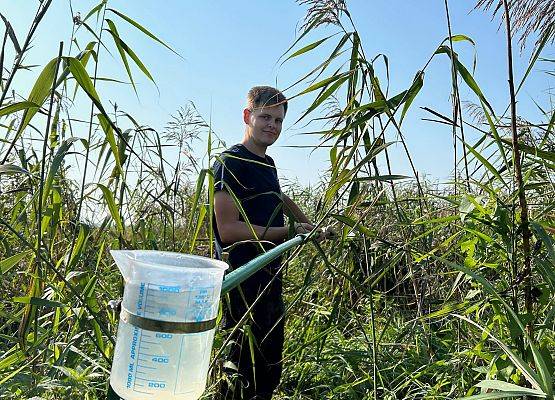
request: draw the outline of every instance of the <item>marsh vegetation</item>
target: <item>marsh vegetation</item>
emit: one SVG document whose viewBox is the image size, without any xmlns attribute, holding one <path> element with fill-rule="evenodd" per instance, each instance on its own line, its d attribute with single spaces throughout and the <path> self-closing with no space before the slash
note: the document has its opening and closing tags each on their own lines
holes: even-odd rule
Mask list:
<svg viewBox="0 0 555 400">
<path fill-rule="evenodd" d="M 325 126 L 315 133 L 329 154 L 330 166 L 318 187 L 289 186 L 290 196 L 312 213 L 319 226 L 334 225 L 340 234 L 333 242 L 309 243 L 288 254 L 286 281 L 287 319 L 284 375 L 278 399 L 445 399 L 472 396 L 477 399 L 518 398 L 554 399 L 555 299 L 555 140 L 555 110 L 552 104 L 537 104 L 544 119 L 530 122 L 519 113 L 517 98 L 531 72 L 555 75 L 554 62 L 544 55 L 555 37 L 555 9 L 550 1 L 478 1 L 476 12 L 490 12 L 508 36 L 498 55 L 507 65 L 505 109 L 494 109 L 468 66 L 458 56 L 457 45 L 476 45 L 471 37 L 452 32 L 439 44 L 405 90 L 390 94 L 388 57 L 368 55 L 345 1 L 301 0 L 307 14 L 297 39 L 282 57 L 285 62 L 317 54 L 321 63 L 301 76 L 287 91 L 291 99 L 305 95 L 313 100 L 299 121 L 320 120 Z M 112 8 L 106 0 L 74 20 L 73 34 L 44 65 L 30 66 L 25 61 L 38 26 L 45 20 L 53 0 L 38 1 L 36 15 L 27 32 L 15 32 L 5 17 L 0 67 L 0 399 L 104 399 L 118 319 L 108 302 L 121 296 L 122 282 L 108 249 L 158 249 L 212 256 L 212 175 L 199 159 L 212 160 L 221 147 L 206 119 L 191 105 L 179 109 L 160 133 L 100 97 L 95 88 L 98 82 L 121 84 L 97 73 L 108 52 L 119 58 L 128 80 L 125 90 L 134 91 L 137 79 L 154 80 L 147 66 L 118 28 L 123 24 L 143 35 L 144 42 L 174 51 L 139 21 Z M 452 113 L 446 116 L 429 105 L 429 118 L 452 132 L 454 150 L 451 181 L 439 186 L 418 175 L 405 139 L 405 118 L 418 94 L 426 90 L 425 70 L 440 57 L 450 61 Z M 526 75 L 514 77 L 511 64 L 517 39 L 534 49 Z M 411 176 L 399 175 L 388 153 L 392 143 L 401 144 L 413 172 Z M 218 357 L 225 349 L 224 332 L 218 332 L 214 348 L 215 360 L 206 399 L 221 378 Z M 18 90 L 18 76 L 31 72 L 35 81 L 29 93 Z M 197 137 L 205 141 L 205 155 L 193 154 L 190 146 Z M 179 149 L 177 159 L 166 158 L 168 146 Z M 471 91 L 471 99 L 460 99 L 461 86 Z M 448 1 L 440 2 L 448 16 Z M 543 73 L 534 69 L 541 62 Z"/>
</svg>

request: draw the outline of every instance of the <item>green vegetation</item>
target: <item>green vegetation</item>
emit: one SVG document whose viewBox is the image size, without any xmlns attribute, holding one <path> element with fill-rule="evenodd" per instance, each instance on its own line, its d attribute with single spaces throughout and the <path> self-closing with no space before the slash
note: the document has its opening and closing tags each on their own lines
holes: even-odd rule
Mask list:
<svg viewBox="0 0 555 400">
<path fill-rule="evenodd" d="M 364 45 L 343 1 L 302 0 L 308 11 L 298 39 L 283 57 L 287 60 L 319 52 L 321 43 L 335 41 L 332 52 L 293 86 L 298 96 L 315 95 L 315 100 L 300 119 L 321 118 L 329 124 L 318 134 L 322 145 L 331 148 L 329 173 L 317 189 L 289 188 L 292 197 L 310 211 L 320 226 L 335 224 L 340 236 L 332 242 L 308 243 L 287 256 L 286 295 L 288 304 L 284 376 L 278 399 L 447 399 L 471 396 L 476 399 L 527 398 L 554 399 L 555 297 L 555 185 L 555 111 L 552 105 L 539 105 L 546 120 L 531 122 L 519 117 L 516 96 L 528 75 L 517 82 L 509 66 L 507 111 L 494 110 L 472 74 L 455 53 L 459 42 L 475 45 L 470 37 L 452 34 L 439 45 L 405 91 L 389 94 L 389 76 L 376 76 L 377 63 L 389 64 L 386 56 L 372 57 L 365 54 Z M 0 62 L 0 353 L 0 399 L 102 399 L 113 353 L 117 317 L 107 302 L 121 296 L 122 281 L 108 253 L 108 248 L 161 249 L 205 255 L 212 255 L 210 174 L 194 157 L 183 156 L 200 132 L 208 138 L 205 158 L 212 159 L 221 145 L 214 140 L 210 127 L 192 105 L 178 110 L 163 133 L 155 131 L 118 108 L 110 109 L 95 91 L 96 82 L 111 78 L 98 76 L 97 69 L 108 51 L 120 58 L 134 90 L 135 72 L 154 80 L 130 43 L 116 29 L 124 23 L 143 33 L 149 44 L 169 47 L 146 28 L 102 1 L 83 18 L 76 18 L 72 36 L 46 66 L 30 67 L 23 64 L 37 26 L 47 15 L 52 0 L 39 2 L 37 14 L 24 43 L 19 43 L 7 19 Z M 449 116 L 427 109 L 436 122 L 451 125 L 454 143 L 463 144 L 463 154 L 456 155 L 453 182 L 439 189 L 419 177 L 413 164 L 413 178 L 397 175 L 387 152 L 391 142 L 400 142 L 412 160 L 403 135 L 403 122 L 415 97 L 426 88 L 425 69 L 437 58 L 447 56 L 451 62 L 453 113 Z M 542 49 L 554 39 L 553 9 L 541 8 L 542 1 L 513 1 L 510 7 L 504 0 L 495 11 L 504 15 L 504 30 L 511 32 L 511 22 L 527 36 L 531 31 L 539 34 L 528 73 L 540 59 L 553 75 L 553 60 L 542 59 Z M 219 355 L 225 351 L 225 332 L 218 332 L 214 348 L 215 357 L 207 399 L 220 378 Z M 30 68 L 37 78 L 30 93 L 20 93 L 13 84 L 15 75 Z M 458 88 L 465 84 L 475 95 L 474 119 L 464 116 Z M 338 33 L 308 44 L 306 38 L 320 35 L 322 24 Z M 179 148 L 179 159 L 170 161 L 165 158 L 167 144 Z M 465 130 L 481 131 L 481 138 L 472 144 L 465 139 Z M 14 60 L 4 59 L 8 45 L 16 51 Z M 480 0 L 479 7 L 495 8 L 497 2 Z M 90 112 L 73 115 L 84 104 Z M 511 61 L 511 46 L 501 55 Z M 385 160 L 386 171 L 379 169 L 377 160 Z M 70 165 L 79 163 L 78 176 Z M 97 31 L 89 22 L 98 18 Z"/>
</svg>

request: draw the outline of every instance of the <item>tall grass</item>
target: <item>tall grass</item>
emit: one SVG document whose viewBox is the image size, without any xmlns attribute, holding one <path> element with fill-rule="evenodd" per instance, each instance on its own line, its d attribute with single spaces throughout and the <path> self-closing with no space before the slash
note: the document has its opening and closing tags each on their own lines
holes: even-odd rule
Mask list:
<svg viewBox="0 0 555 400">
<path fill-rule="evenodd" d="M 313 101 L 299 121 L 324 120 L 328 125 L 318 133 L 321 148 L 329 148 L 330 165 L 325 178 L 317 188 L 287 187 L 291 197 L 305 206 L 319 226 L 334 224 L 340 234 L 333 243 L 309 244 L 291 254 L 285 263 L 287 300 L 285 370 L 278 398 L 315 399 L 524 398 L 553 398 L 553 361 L 555 308 L 554 189 L 554 110 L 544 107 L 545 120 L 533 123 L 518 115 L 515 104 L 521 87 L 551 39 L 553 30 L 543 30 L 526 74 L 520 81 L 509 75 L 512 90 L 507 89 L 507 111 L 494 110 L 471 71 L 456 53 L 460 42 L 476 45 L 470 37 L 452 32 L 448 1 L 444 1 L 446 39 L 430 46 L 430 56 L 405 90 L 390 94 L 389 59 L 365 54 L 364 44 L 344 1 L 304 0 L 308 15 L 297 39 L 283 56 L 286 61 L 318 52 L 323 60 L 288 89 L 289 97 L 313 96 Z M 108 51 L 119 57 L 131 91 L 139 78 L 155 81 L 145 64 L 117 28 L 123 23 L 145 34 L 145 39 L 172 51 L 170 47 L 138 22 L 102 1 L 82 18 L 76 17 L 73 32 L 58 53 L 36 71 L 36 80 L 30 93 L 18 93 L 17 81 L 37 27 L 47 17 L 51 1 L 42 1 L 22 45 L 6 19 L 0 59 L 1 83 L 0 112 L 0 266 L 1 275 L 0 330 L 0 398 L 104 398 L 114 344 L 117 316 L 107 303 L 121 295 L 122 282 L 106 251 L 111 248 L 165 249 L 212 256 L 212 175 L 188 150 L 199 135 L 206 133 L 208 161 L 220 147 L 209 125 L 192 105 L 179 109 L 160 133 L 119 108 L 109 108 L 97 91 L 98 71 Z M 427 107 L 435 122 L 450 125 L 454 143 L 453 185 L 431 185 L 419 176 L 407 143 L 404 122 L 416 97 L 426 88 L 425 73 L 437 57 L 449 57 L 453 112 L 449 117 Z M 411 177 L 398 174 L 388 152 L 392 143 L 400 143 L 412 169 Z M 471 90 L 475 106 L 471 115 L 465 114 L 459 91 L 463 85 Z M 211 397 L 222 375 L 216 358 L 206 398 Z M 520 9 L 503 2 L 508 33 Z M 217 333 L 214 351 L 219 357 L 226 349 L 225 332 Z M 168 145 L 178 150 L 177 160 L 168 161 Z M 321 44 L 334 41 L 331 53 L 323 53 Z M 468 131 L 480 134 L 478 141 L 470 144 Z M 14 60 L 6 60 L 8 46 L 13 47 Z M 385 65 L 385 76 L 377 75 L 378 65 Z M 84 103 L 88 114 L 75 114 Z M 77 177 L 73 163 L 81 165 Z"/>
<path fill-rule="evenodd" d="M 0 149 L 1 166 L 0 171 L 1 199 L 0 203 L 2 294 L 0 325 L 2 359 L 0 363 L 0 397 L 5 398 L 39 395 L 52 398 L 69 397 L 103 398 L 114 347 L 116 314 L 107 307 L 108 301 L 121 295 L 121 280 L 114 269 L 107 252 L 109 248 L 140 248 L 188 251 L 192 236 L 186 226 L 199 230 L 190 205 L 193 189 L 184 173 L 197 167 L 188 160 L 179 159 L 178 164 L 169 163 L 164 156 L 165 145 L 177 146 L 181 153 L 196 137 L 185 129 L 197 132 L 208 127 L 198 118 L 183 119 L 183 112 L 170 122 L 165 132 L 157 132 L 141 123 L 121 109 L 109 110 L 99 96 L 95 86 L 99 80 L 118 82 L 98 75 L 98 67 L 107 51 L 118 54 L 134 90 L 135 86 L 134 70 L 152 80 L 150 73 L 131 46 L 118 33 L 117 24 L 126 24 L 144 33 L 147 38 L 172 49 L 133 19 L 110 7 L 107 1 L 102 1 L 82 18 L 74 16 L 75 25 L 67 46 L 60 46 L 60 54 L 42 68 L 29 94 L 12 91 L 18 76 L 24 68 L 21 61 L 31 50 L 29 45 L 37 26 L 47 15 L 51 2 L 40 2 L 24 45 L 4 40 L 2 54 L 9 54 L 6 46 L 13 45 L 16 58 L 2 81 L 2 102 L 0 109 L 4 134 Z M 88 115 L 74 115 L 82 104 L 91 108 Z M 6 20 L 7 34 L 12 39 L 11 24 Z M 188 108 L 189 117 L 195 115 L 195 108 Z M 84 137 L 73 136 L 82 131 L 88 132 Z M 75 162 L 79 167 L 79 176 L 75 177 Z M 195 246 L 195 251 L 205 252 L 201 246 Z"/>
<path fill-rule="evenodd" d="M 547 121 L 538 123 L 519 122 L 516 112 L 516 84 L 512 72 L 510 12 L 508 2 L 503 2 L 507 34 L 510 125 L 503 124 L 504 116 L 496 114 L 477 82 L 455 52 L 456 41 L 474 42 L 469 36 L 452 34 L 448 17 L 447 22 L 448 37 L 438 47 L 407 90 L 392 96 L 385 96 L 380 84 L 390 78 L 375 76 L 374 59 L 366 58 L 357 29 L 344 2 L 301 1 L 309 7 L 301 38 L 325 25 L 335 26 L 339 36 L 329 36 L 291 50 L 293 58 L 314 50 L 323 42 L 339 37 L 332 53 L 306 79 L 311 79 L 300 95 L 319 91 L 303 119 L 318 111 L 318 107 L 333 98 L 335 112 L 325 117 L 334 128 L 322 133 L 322 143 L 332 143 L 330 177 L 322 192 L 318 218 L 333 218 L 344 227 L 340 243 L 319 254 L 324 258 L 320 273 L 312 263 L 307 276 L 296 276 L 292 281 L 314 290 L 309 302 L 294 291 L 293 304 L 298 301 L 299 315 L 310 315 L 309 321 L 298 320 L 290 342 L 292 390 L 295 396 L 341 398 L 385 398 L 460 397 L 473 394 L 475 398 L 537 397 L 553 398 L 552 346 L 553 342 L 553 240 L 547 232 L 552 230 L 553 157 L 546 139 L 553 131 L 553 110 L 547 113 Z M 431 61 L 445 54 L 451 59 L 453 87 L 453 118 L 429 110 L 442 122 L 452 124 L 454 140 L 462 144 L 464 175 L 457 174 L 458 157 L 454 169 L 454 190 L 438 192 L 422 183 L 414 169 L 402 130 L 403 119 L 418 92 L 425 89 L 424 74 Z M 413 184 L 399 184 L 388 162 L 385 175 L 371 162 L 379 156 L 387 161 L 388 142 L 400 141 L 413 168 Z M 474 145 L 465 140 L 463 126 L 476 124 L 463 120 L 459 96 L 459 84 L 465 84 L 476 96 L 481 118 L 475 130 L 483 135 Z M 548 28 L 530 63 L 529 73 L 551 34 Z M 330 65 L 338 65 L 340 69 L 327 71 Z M 296 386 L 292 384 L 297 376 L 303 377 Z M 337 195 L 343 200 L 330 206 Z M 307 286 L 311 274 L 316 282 Z"/>
</svg>

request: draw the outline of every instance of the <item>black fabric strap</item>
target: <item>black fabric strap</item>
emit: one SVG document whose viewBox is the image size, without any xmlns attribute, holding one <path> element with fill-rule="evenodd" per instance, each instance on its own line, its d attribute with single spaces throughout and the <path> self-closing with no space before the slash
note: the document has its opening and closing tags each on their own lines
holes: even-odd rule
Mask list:
<svg viewBox="0 0 555 400">
<path fill-rule="evenodd" d="M 189 333 L 197 333 L 207 331 L 214 328 L 216 325 L 216 318 L 207 321 L 193 322 L 185 322 L 163 321 L 147 318 L 133 314 L 123 307 L 122 306 L 120 317 L 123 321 L 130 324 L 145 330 L 158 332 L 182 334 Z"/>
</svg>

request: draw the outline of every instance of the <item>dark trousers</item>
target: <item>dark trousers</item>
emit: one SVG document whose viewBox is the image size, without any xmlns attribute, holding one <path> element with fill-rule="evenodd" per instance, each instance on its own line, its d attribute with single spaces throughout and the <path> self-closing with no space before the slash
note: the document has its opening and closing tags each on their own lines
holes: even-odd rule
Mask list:
<svg viewBox="0 0 555 400">
<path fill-rule="evenodd" d="M 241 319 L 260 294 L 262 294 L 244 323 L 241 329 L 237 329 L 229 341 L 230 350 L 227 359 L 227 366 L 231 362 L 231 368 L 223 366 L 227 377 L 223 382 L 220 388 L 220 400 L 269 400 L 280 381 L 282 370 L 282 354 L 284 338 L 284 308 L 281 277 L 277 276 L 265 291 L 264 290 L 272 276 L 268 269 L 263 269 L 243 283 L 240 290 L 236 288 L 229 292 L 228 298 L 224 298 L 224 317 L 223 326 L 227 329 L 233 329 Z"/>
<path fill-rule="evenodd" d="M 107 395 L 107 400 L 121 400 L 121 399 L 115 392 L 109 384 Z"/>
</svg>

